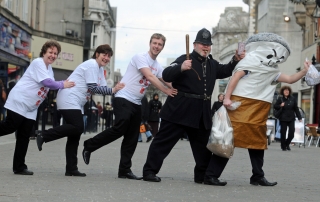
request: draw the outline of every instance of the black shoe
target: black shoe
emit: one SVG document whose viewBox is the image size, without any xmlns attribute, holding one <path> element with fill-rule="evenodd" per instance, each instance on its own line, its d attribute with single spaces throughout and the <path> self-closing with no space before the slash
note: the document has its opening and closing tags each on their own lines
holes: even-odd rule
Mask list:
<svg viewBox="0 0 320 202">
<path fill-rule="evenodd" d="M 42 136 L 40 132 L 37 136 L 36 141 L 37 139 L 37 145 L 40 152 L 42 150 L 42 146 L 44 142 L 43 136 Z"/>
<path fill-rule="evenodd" d="M 148 137 L 146 142 L 150 142 L 153 138 L 151 135 L 150 137 Z"/>
<path fill-rule="evenodd" d="M 213 177 L 211 178 L 205 178 L 204 180 L 204 184 L 211 185 L 220 186 L 224 186 L 228 183 L 227 182 L 221 181 L 217 178 Z"/>
<path fill-rule="evenodd" d="M 256 181 L 251 181 L 250 179 L 250 184 L 254 185 L 258 186 L 256 185 L 265 186 L 273 186 L 277 185 L 277 182 L 268 182 L 266 178 L 264 177 Z"/>
<path fill-rule="evenodd" d="M 84 162 L 88 165 L 90 161 L 91 152 L 90 152 L 86 150 L 85 149 L 84 147 L 82 154 Z"/>
<path fill-rule="evenodd" d="M 198 184 L 202 184 L 203 182 L 203 180 L 194 180 L 194 182 Z"/>
<path fill-rule="evenodd" d="M 14 174 L 21 175 L 33 175 L 33 172 L 27 169 L 25 169 L 21 171 L 14 172 Z"/>
<path fill-rule="evenodd" d="M 69 172 L 67 172 L 65 174 L 65 176 L 73 176 L 84 177 L 87 175 L 84 173 L 82 173 L 77 170 Z"/>
<path fill-rule="evenodd" d="M 289 151 L 291 151 L 290 146 L 288 146 L 285 148 Z"/>
<path fill-rule="evenodd" d="M 287 149 L 286 148 L 282 148 L 282 151 L 287 151 Z"/>
<path fill-rule="evenodd" d="M 154 174 L 149 174 L 145 176 L 143 176 L 143 180 L 145 181 L 156 182 L 160 182 L 161 180 L 162 179 Z"/>
<path fill-rule="evenodd" d="M 130 179 L 141 180 L 142 178 L 143 177 L 138 177 L 131 172 L 129 172 L 125 174 L 118 174 L 118 178 L 126 179 Z"/>
</svg>

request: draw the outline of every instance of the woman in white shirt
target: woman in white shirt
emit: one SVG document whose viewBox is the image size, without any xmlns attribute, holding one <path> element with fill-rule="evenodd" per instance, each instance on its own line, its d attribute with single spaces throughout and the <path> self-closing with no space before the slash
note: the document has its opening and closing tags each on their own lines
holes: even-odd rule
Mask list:
<svg viewBox="0 0 320 202">
<path fill-rule="evenodd" d="M 64 81 L 55 81 L 53 71 L 51 65 L 56 59 L 61 50 L 61 47 L 59 43 L 53 40 L 48 40 L 42 47 L 39 58 L 33 60 L 22 77 L 10 92 L 4 107 L 7 109 L 7 116 L 5 121 L 0 123 L 0 136 L 2 136 L 13 133 L 17 130 L 16 141 L 13 163 L 13 171 L 15 174 L 26 175 L 33 175 L 33 172 L 28 169 L 25 163 L 25 157 L 28 149 L 29 139 L 37 114 L 37 109 L 46 97 L 49 89 L 60 89 L 74 87 L 74 82 Z"/>
<path fill-rule="evenodd" d="M 84 130 L 83 115 L 83 108 L 88 99 L 92 94 L 111 95 L 124 87 L 124 84 L 119 83 L 113 88 L 108 88 L 106 85 L 106 81 L 104 75 L 104 71 L 103 67 L 109 63 L 113 53 L 113 51 L 109 45 L 105 44 L 99 46 L 95 51 L 92 58 L 80 64 L 69 77 L 68 80 L 76 82 L 76 86 L 73 88 L 60 90 L 57 95 L 57 108 L 61 113 L 66 123 L 66 124 L 48 130 L 42 131 L 42 133 L 37 136 L 37 144 L 40 152 L 42 150 L 42 146 L 45 141 L 47 143 L 67 136 L 66 153 L 66 163 L 67 161 L 65 176 L 79 176 L 83 177 L 87 175 L 78 171 L 77 162 L 77 154 L 80 137 Z"/>
</svg>

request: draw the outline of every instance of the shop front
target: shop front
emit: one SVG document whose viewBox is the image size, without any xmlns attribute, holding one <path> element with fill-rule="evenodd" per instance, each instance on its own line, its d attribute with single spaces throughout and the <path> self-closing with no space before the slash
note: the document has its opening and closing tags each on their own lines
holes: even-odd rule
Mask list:
<svg viewBox="0 0 320 202">
<path fill-rule="evenodd" d="M 6 111 L 4 107 L 3 107 L 6 100 L 9 92 L 22 76 L 25 70 L 28 66 L 30 62 L 30 58 L 31 36 L 32 31 L 30 27 L 19 19 L 6 10 L 0 7 L 0 87 L 1 91 L 0 104 L 0 121 L 4 120 L 6 116 Z"/>
<path fill-rule="evenodd" d="M 306 119 L 305 123 L 308 124 L 312 124 L 317 123 L 318 119 L 318 116 L 316 112 L 317 102 L 317 86 L 308 86 L 304 80 L 304 78 L 297 82 L 300 82 L 298 98 L 298 106 L 300 106 L 305 113 Z M 307 57 L 309 61 L 312 61 L 313 55 L 314 57 L 317 53 L 317 49 L 318 45 L 319 44 L 315 43 L 301 51 L 301 63 L 300 65 L 301 69 L 304 68 L 304 61 L 305 61 Z"/>
<path fill-rule="evenodd" d="M 10 16 L 8 13 L 4 12 L 0 14 L 0 78 L 7 89 L 14 85 L 19 79 L 22 75 L 29 64 L 31 55 L 30 51 L 31 45 L 31 29 L 25 24 L 13 16 Z"/>
</svg>

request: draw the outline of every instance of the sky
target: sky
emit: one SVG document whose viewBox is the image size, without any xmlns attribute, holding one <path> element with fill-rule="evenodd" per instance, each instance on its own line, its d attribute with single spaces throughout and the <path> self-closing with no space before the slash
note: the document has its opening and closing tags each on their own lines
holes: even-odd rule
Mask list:
<svg viewBox="0 0 320 202">
<path fill-rule="evenodd" d="M 150 38 L 153 33 L 162 33 L 166 38 L 166 43 L 164 48 L 157 58 L 158 62 L 163 66 L 167 66 L 167 58 L 176 58 L 186 52 L 185 36 L 189 33 L 190 43 L 189 49 L 192 53 L 194 40 L 198 31 L 203 28 L 207 28 L 211 32 L 212 28 L 217 26 L 220 16 L 224 11 L 226 7 L 242 7 L 244 11 L 248 12 L 248 5 L 241 0 L 109 0 L 111 7 L 117 7 L 116 31 L 115 64 L 115 70 L 119 68 L 123 76 L 131 59 L 135 54 L 149 51 L 149 44 Z"/>
</svg>

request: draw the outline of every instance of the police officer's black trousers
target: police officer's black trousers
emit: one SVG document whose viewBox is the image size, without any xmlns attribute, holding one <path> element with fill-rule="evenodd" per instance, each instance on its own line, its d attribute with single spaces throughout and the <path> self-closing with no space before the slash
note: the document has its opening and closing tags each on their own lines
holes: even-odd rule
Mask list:
<svg viewBox="0 0 320 202">
<path fill-rule="evenodd" d="M 209 163 L 211 157 L 211 153 L 206 147 L 210 133 L 210 129 L 208 130 L 204 129 L 203 121 L 201 121 L 202 124 L 199 129 L 192 128 L 187 126 L 172 123 L 162 119 L 161 122 L 159 131 L 156 136 L 153 140 L 149 148 L 147 159 L 145 164 L 143 168 L 143 176 L 150 174 L 156 174 L 159 172 L 164 160 L 171 151 L 172 149 L 184 134 L 186 132 L 188 135 L 193 154 L 196 164 L 194 171 L 194 180 L 198 182 L 204 180 L 204 175 Z"/>
<path fill-rule="evenodd" d="M 28 119 L 25 117 L 10 110 L 7 110 L 7 116 L 5 121 L 1 122 L 0 123 L 0 136 L 2 136 L 10 134 L 16 131 L 17 131 L 16 136 L 16 143 L 13 161 L 13 171 L 15 172 L 19 172 L 25 170 L 23 169 L 27 169 L 27 165 L 25 163 L 25 155 L 26 157 L 29 142 L 29 138 L 35 121 L 36 120 Z"/>
<path fill-rule="evenodd" d="M 264 175 L 264 171 L 262 170 L 264 159 L 264 150 L 248 149 L 252 167 L 252 173 L 253 173 L 250 179 L 250 181 L 255 181 L 260 179 L 265 176 Z M 219 178 L 221 175 L 229 159 L 217 156 L 218 155 L 212 154 L 212 156 L 206 173 L 206 177 L 214 177 Z"/>
<path fill-rule="evenodd" d="M 81 110 L 73 109 L 70 109 L 66 110 L 60 110 L 61 113 L 65 122 L 63 125 L 49 129 L 49 130 L 42 131 L 42 135 L 45 142 L 49 142 L 65 137 L 67 137 L 66 149 L 65 148 L 66 158 L 66 172 L 70 172 L 78 170 L 77 164 L 78 162 L 77 155 L 79 143 L 80 138 L 84 128 L 83 118 Z"/>
<path fill-rule="evenodd" d="M 141 119 L 141 105 L 137 105 L 123 98 L 115 97 L 113 105 L 115 117 L 115 125 L 108 129 L 85 141 L 84 144 L 85 150 L 92 152 L 110 143 L 123 136 L 124 137 L 122 142 L 121 149 L 121 156 L 119 168 L 119 174 L 125 174 L 131 172 L 131 168 L 132 164 L 131 160 L 136 148 L 139 134 Z"/>
</svg>

